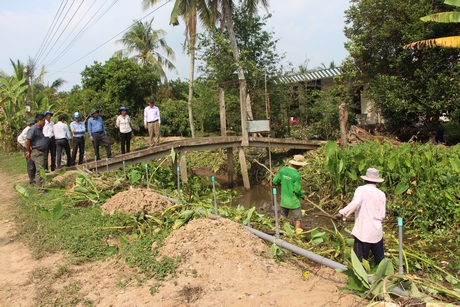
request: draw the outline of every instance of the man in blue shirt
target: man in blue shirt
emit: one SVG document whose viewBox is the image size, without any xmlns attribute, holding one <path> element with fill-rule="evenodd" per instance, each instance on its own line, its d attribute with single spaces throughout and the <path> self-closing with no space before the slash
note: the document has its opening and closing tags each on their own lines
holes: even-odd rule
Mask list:
<svg viewBox="0 0 460 307">
<path fill-rule="evenodd" d="M 73 116 L 75 120 L 70 124 L 70 128 L 73 136 L 71 164 L 73 167 L 76 163 L 77 150 L 79 153 L 79 159 L 78 164 L 83 164 L 83 160 L 85 147 L 85 140 L 84 135 L 86 131 L 84 122 L 81 122 L 81 116 L 79 112 L 75 112 Z"/>
<path fill-rule="evenodd" d="M 38 188 L 38 192 L 41 194 L 45 194 L 48 192 L 43 189 L 44 183 L 44 179 L 40 175 L 40 169 L 44 169 L 45 165 L 45 160 L 48 148 L 49 141 L 45 137 L 43 133 L 43 128 L 45 125 L 45 115 L 39 114 L 35 117 L 36 123 L 28 130 L 25 142 L 26 153 L 25 151 L 26 158 L 31 158 L 35 165 L 36 170 L 35 179 L 36 184 Z"/>
<path fill-rule="evenodd" d="M 106 149 L 108 158 L 113 158 L 114 156 L 111 152 L 111 144 L 107 136 L 105 128 L 102 119 L 99 115 L 99 111 L 93 108 L 90 112 L 91 117 L 88 121 L 88 134 L 90 139 L 93 143 L 94 150 L 95 152 L 96 160 L 100 160 L 99 151 L 99 144 L 101 143 Z"/>
</svg>

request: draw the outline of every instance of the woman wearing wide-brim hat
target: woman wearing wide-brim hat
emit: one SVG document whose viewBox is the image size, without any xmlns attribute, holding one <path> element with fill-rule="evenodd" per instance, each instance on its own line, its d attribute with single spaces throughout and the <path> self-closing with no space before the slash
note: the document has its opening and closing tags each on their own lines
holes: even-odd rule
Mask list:
<svg viewBox="0 0 460 307">
<path fill-rule="evenodd" d="M 127 115 L 127 107 L 123 106 L 119 108 L 120 115 L 118 115 L 116 120 L 115 127 L 120 130 L 121 146 L 121 152 L 122 154 L 129 153 L 130 151 L 130 147 L 131 135 L 133 130 L 132 129 L 131 119 L 129 115 Z"/>
<path fill-rule="evenodd" d="M 384 181 L 379 172 L 376 168 L 369 168 L 361 178 L 365 180 L 365 184 L 357 188 L 354 194 L 353 200 L 344 208 L 340 210 L 336 217 L 345 221 L 348 216 L 353 213 L 355 214 L 355 223 L 352 232 L 354 238 L 354 251 L 359 260 L 368 259 L 371 250 L 374 257 L 375 265 L 378 265 L 384 258 L 383 233 L 382 226 L 382 222 L 385 217 L 386 211 L 386 197 L 384 192 L 377 188 L 376 184 Z"/>
</svg>

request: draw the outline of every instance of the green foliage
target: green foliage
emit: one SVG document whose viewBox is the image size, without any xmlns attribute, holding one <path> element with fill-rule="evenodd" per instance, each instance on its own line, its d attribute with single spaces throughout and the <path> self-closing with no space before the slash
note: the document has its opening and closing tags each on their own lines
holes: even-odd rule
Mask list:
<svg viewBox="0 0 460 307">
<path fill-rule="evenodd" d="M 432 125 L 437 123 L 438 117 L 443 112 L 456 110 L 459 105 L 459 96 L 456 90 L 452 85 L 457 83 L 460 77 L 458 57 L 458 51 L 454 49 L 438 49 L 404 50 L 403 46 L 412 42 L 434 37 L 458 35 L 458 28 L 451 24 L 426 23 L 419 19 L 423 16 L 445 10 L 446 6 L 440 1 L 432 1 L 426 0 L 414 2 L 398 0 L 381 1 L 365 0 L 353 0 L 351 6 L 346 12 L 346 23 L 345 34 L 349 41 L 345 45 L 351 57 L 345 62 L 343 68 L 349 81 L 353 81 L 357 85 L 370 85 L 365 95 L 376 102 L 376 107 L 381 109 L 384 118 L 390 120 L 392 125 L 398 128 L 408 126 L 422 118 L 430 129 L 433 129 Z"/>
<path fill-rule="evenodd" d="M 140 66 L 126 58 L 122 59 L 113 57 L 104 63 L 95 62 L 92 66 L 86 67 L 82 73 L 82 91 L 75 87 L 71 92 L 69 98 L 71 108 L 70 112 L 80 111 L 85 117 L 90 115 L 88 114 L 91 108 L 95 108 L 99 110 L 109 135 L 115 136 L 116 130 L 109 128 L 114 126 L 119 107 L 123 105 L 127 107 L 130 115 L 132 115 L 134 129 L 144 131 L 143 126 L 143 110 L 146 105 L 145 100 L 158 90 L 159 76 L 148 65 Z M 79 102 L 83 103 L 80 107 Z"/>
<path fill-rule="evenodd" d="M 191 132 L 189 127 L 187 107 L 187 102 L 183 100 L 178 100 L 174 101 L 170 99 L 161 105 L 161 133 L 164 135 L 172 135 L 189 136 Z"/>
</svg>

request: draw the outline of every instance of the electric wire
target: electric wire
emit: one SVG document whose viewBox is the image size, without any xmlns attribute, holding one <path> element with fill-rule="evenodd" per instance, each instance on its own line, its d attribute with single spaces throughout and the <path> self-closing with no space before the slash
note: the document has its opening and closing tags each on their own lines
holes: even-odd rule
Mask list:
<svg viewBox="0 0 460 307">
<path fill-rule="evenodd" d="M 46 34 L 44 39 L 35 57 L 35 61 L 37 62 L 39 60 L 43 53 L 46 45 L 49 38 L 51 34 L 54 30 L 54 28 L 56 25 L 59 19 L 62 12 L 67 4 L 67 1 L 69 0 L 66 0 L 66 3 L 63 8 L 62 5 L 65 2 L 61 2 L 61 4 L 58 9 L 52 23 L 49 28 L 47 34 Z"/>
<path fill-rule="evenodd" d="M 111 8 L 115 5 L 118 0 L 116 0 L 107 8 L 103 11 L 101 15 L 88 26 L 88 24 L 92 21 L 99 11 L 100 11 L 107 1 L 107 0 L 104 3 L 96 12 L 85 25 L 77 34 L 73 39 L 61 53 L 50 63 L 48 67 L 50 67 L 56 63 L 60 58 L 66 54 L 68 50 L 76 44 L 82 36 L 94 26 Z"/>
<path fill-rule="evenodd" d="M 84 55 L 70 64 L 50 75 L 53 75 L 59 72 L 60 72 L 76 63 L 103 46 L 114 39 L 122 33 L 126 31 L 131 28 L 134 24 L 135 23 L 131 24 L 131 25 L 115 35 L 94 49 Z M 168 0 L 157 8 L 153 10 L 149 13 L 138 20 L 139 21 L 143 20 L 144 19 L 160 9 L 170 2 L 172 0 Z"/>
<path fill-rule="evenodd" d="M 83 0 L 78 7 L 75 12 L 67 23 L 64 28 L 61 32 L 58 37 L 53 44 L 46 55 L 41 61 L 42 62 L 44 62 L 46 58 L 47 58 L 49 54 L 61 37 L 71 22 L 81 6 L 84 1 L 85 0 Z M 60 27 L 62 23 L 65 19 L 70 11 L 72 7 L 75 2 L 75 0 L 73 0 L 71 5 L 65 15 L 60 25 L 58 26 Z"/>
</svg>

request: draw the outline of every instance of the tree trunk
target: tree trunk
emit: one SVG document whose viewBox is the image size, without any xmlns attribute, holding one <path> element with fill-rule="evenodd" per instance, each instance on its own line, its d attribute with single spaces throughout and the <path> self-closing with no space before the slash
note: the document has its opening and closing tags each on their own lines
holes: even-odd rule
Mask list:
<svg viewBox="0 0 460 307">
<path fill-rule="evenodd" d="M 194 88 L 194 74 L 195 54 L 194 45 L 190 44 L 190 49 L 191 49 L 189 54 L 190 58 L 190 65 L 189 80 L 189 84 L 188 105 L 188 110 L 191 133 L 192 138 L 196 137 L 195 136 L 195 132 L 193 116 L 192 105 L 193 96 Z M 195 39 L 193 39 L 194 43 Z"/>
<path fill-rule="evenodd" d="M 341 148 L 343 148 L 347 147 L 347 134 L 348 118 L 348 114 L 347 107 L 346 103 L 342 103 L 339 107 L 339 116 L 340 124 L 341 140 L 340 144 Z"/>
<path fill-rule="evenodd" d="M 241 122 L 242 128 L 242 146 L 248 146 L 247 121 L 247 113 L 252 114 L 252 109 L 251 105 L 246 105 L 246 82 L 244 72 L 241 66 L 239 58 L 239 53 L 235 33 L 233 28 L 233 24 L 231 11 L 230 6 L 228 0 L 223 0 L 224 7 L 224 11 L 227 28 L 232 48 L 234 58 L 237 68 L 238 77 L 240 81 L 239 85 L 240 95 Z"/>
</svg>

